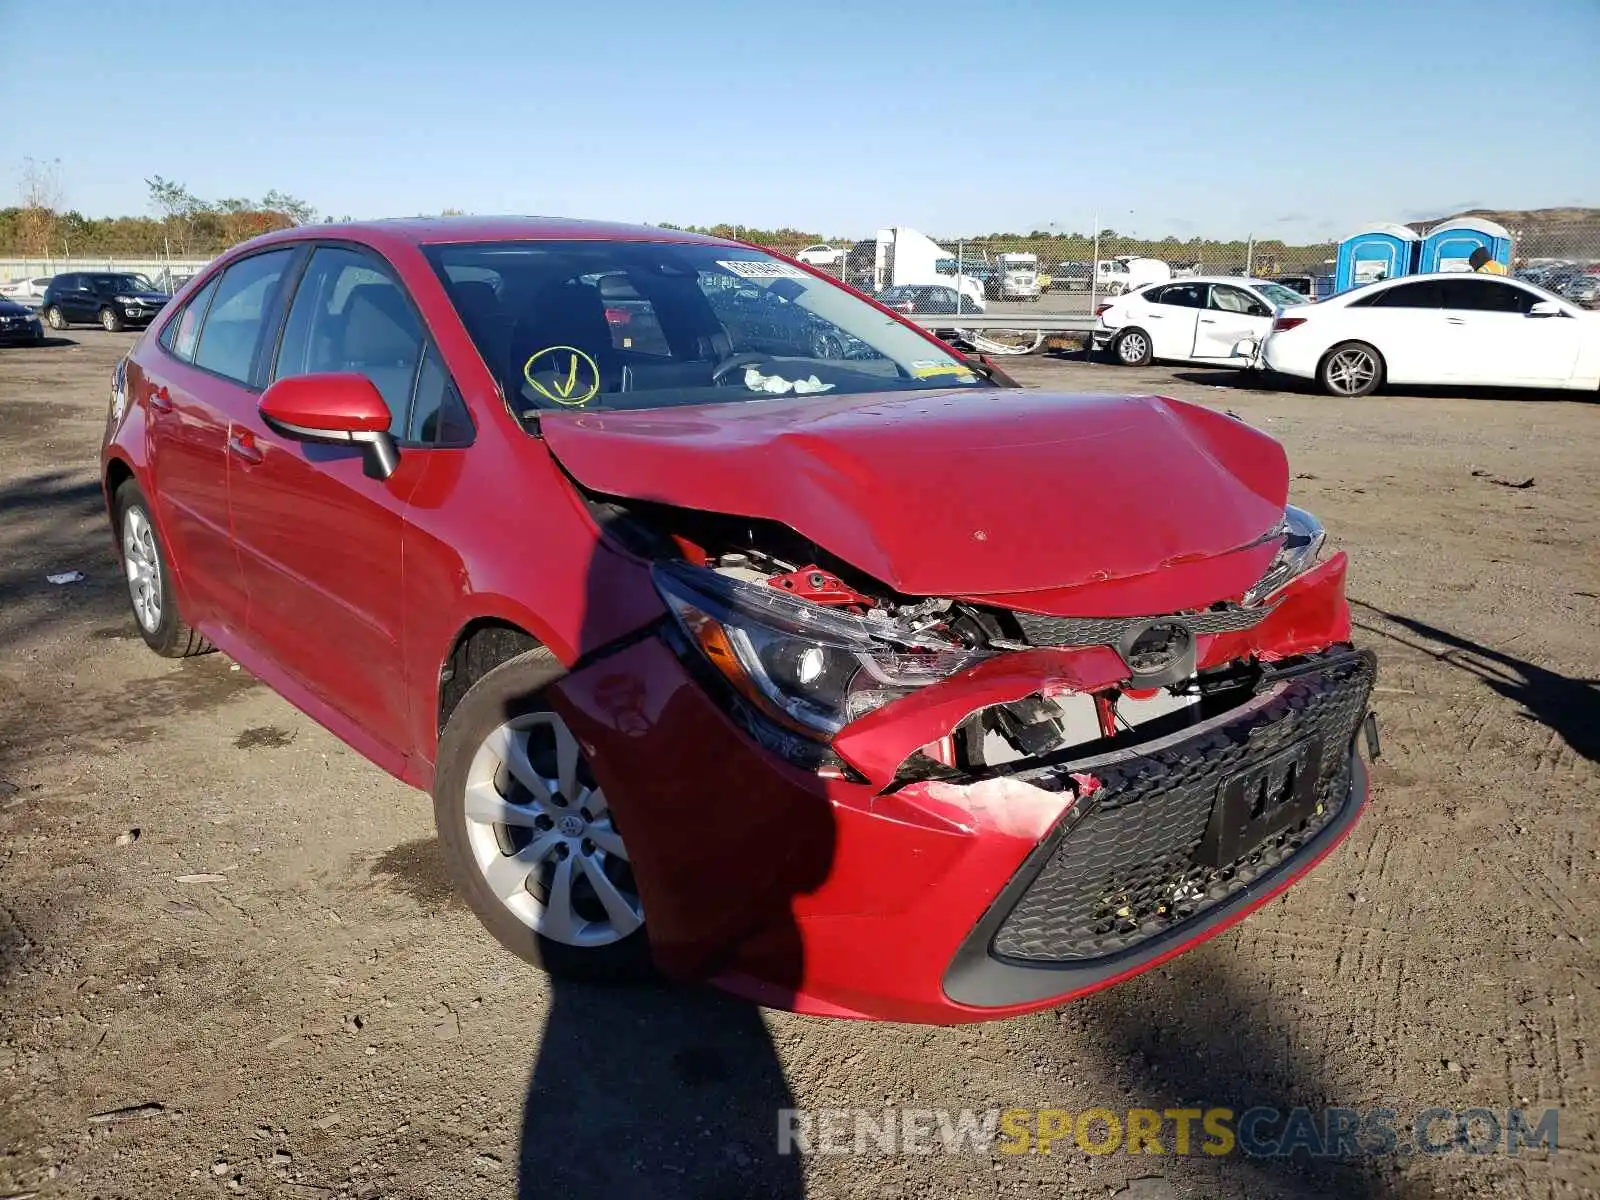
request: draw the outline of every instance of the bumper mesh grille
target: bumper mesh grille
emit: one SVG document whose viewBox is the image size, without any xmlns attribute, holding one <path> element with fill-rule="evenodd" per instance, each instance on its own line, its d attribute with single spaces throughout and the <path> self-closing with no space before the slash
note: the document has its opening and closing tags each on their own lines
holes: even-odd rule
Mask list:
<svg viewBox="0 0 1600 1200">
<path fill-rule="evenodd" d="M 1005 958 L 1046 962 L 1081 962 L 1124 951 L 1200 915 L 1293 858 L 1306 842 L 1338 815 L 1348 801 L 1350 747 L 1364 714 L 1375 675 L 1375 659 L 1359 653 L 1318 672 L 1296 678 L 1266 704 L 1191 739 L 1094 771 L 1103 787 L 1067 817 L 1071 825 L 998 930 L 991 948 Z M 1309 738 L 1319 738 L 1322 750 L 1314 782 L 1316 806 L 1305 818 L 1220 867 L 1208 861 L 1201 845 L 1226 782 Z"/>
<path fill-rule="evenodd" d="M 1034 646 L 1116 646 L 1127 633 L 1156 619 L 1183 621 L 1195 635 L 1227 633 L 1253 628 L 1269 615 L 1271 607 L 1246 608 L 1235 606 L 1170 617 L 1112 618 L 1057 617 L 1021 612 L 1013 612 L 1027 642 Z"/>
</svg>

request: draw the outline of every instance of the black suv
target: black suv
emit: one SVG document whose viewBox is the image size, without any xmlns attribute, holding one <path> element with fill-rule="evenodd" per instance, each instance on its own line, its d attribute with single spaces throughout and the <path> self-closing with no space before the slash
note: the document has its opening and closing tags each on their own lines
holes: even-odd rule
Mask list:
<svg viewBox="0 0 1600 1200">
<path fill-rule="evenodd" d="M 97 323 L 112 332 L 147 325 L 171 298 L 141 273 L 108 272 L 71 272 L 55 276 L 48 286 L 40 306 L 44 319 L 52 329 L 61 330 L 75 323 Z"/>
</svg>

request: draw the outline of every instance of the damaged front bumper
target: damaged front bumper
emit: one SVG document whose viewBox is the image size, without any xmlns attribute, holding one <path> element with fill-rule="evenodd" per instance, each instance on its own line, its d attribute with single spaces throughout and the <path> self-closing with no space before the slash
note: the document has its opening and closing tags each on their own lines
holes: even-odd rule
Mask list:
<svg viewBox="0 0 1600 1200">
<path fill-rule="evenodd" d="M 1376 746 L 1376 724 L 1367 707 L 1377 663 L 1369 651 L 1343 651 L 1316 657 L 1287 675 L 1271 676 L 1251 701 L 1178 735 L 1100 757 L 1023 773 L 1019 780 L 1046 791 L 1074 790 L 1091 779 L 1011 879 L 955 955 L 944 978 L 945 993 L 956 1003 L 983 1008 L 1010 1007 L 1092 991 L 1143 970 L 1218 932 L 1281 890 L 1333 848 L 1352 828 L 1367 797 L 1367 777 L 1358 742 L 1365 727 L 1369 749 Z"/>
<path fill-rule="evenodd" d="M 1374 673 L 1370 654 L 1349 650 L 1341 555 L 1295 581 L 1255 628 L 1201 638 L 1200 666 L 1249 658 L 1267 667 L 1256 688 L 1231 707 L 1177 732 L 1076 761 L 1025 760 L 970 776 L 908 778 L 896 770 L 917 749 L 945 735 L 971 712 L 1036 692 L 1091 693 L 1127 673 L 1107 647 L 1020 650 L 1005 655 L 846 725 L 833 746 L 849 769 L 834 778 L 796 767 L 759 747 L 663 642 L 647 638 L 575 671 L 553 689 L 553 699 L 584 744 L 630 847 L 654 956 L 671 977 L 705 978 L 762 1003 L 806 1013 L 941 1023 L 994 1019 L 1052 1005 L 1137 973 L 1228 926 L 1302 875 L 1350 830 L 1367 796 L 1357 744 Z"/>
</svg>

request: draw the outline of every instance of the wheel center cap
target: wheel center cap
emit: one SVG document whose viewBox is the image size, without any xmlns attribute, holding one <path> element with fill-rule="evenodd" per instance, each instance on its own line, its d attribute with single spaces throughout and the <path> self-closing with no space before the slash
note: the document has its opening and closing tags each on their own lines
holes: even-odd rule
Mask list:
<svg viewBox="0 0 1600 1200">
<path fill-rule="evenodd" d="M 576 838 L 584 832 L 586 825 L 582 818 L 574 814 L 568 814 L 561 817 L 557 825 L 558 830 L 565 838 Z"/>
</svg>

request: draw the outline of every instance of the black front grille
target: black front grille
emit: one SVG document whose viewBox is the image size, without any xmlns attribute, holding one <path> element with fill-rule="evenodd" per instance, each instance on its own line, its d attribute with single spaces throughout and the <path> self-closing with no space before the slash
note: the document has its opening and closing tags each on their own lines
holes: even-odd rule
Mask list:
<svg viewBox="0 0 1600 1200">
<path fill-rule="evenodd" d="M 1008 959 L 1052 963 L 1085 962 L 1122 952 L 1196 917 L 1278 868 L 1341 812 L 1349 797 L 1350 748 L 1364 714 L 1375 675 L 1375 658 L 1364 652 L 1344 655 L 1324 669 L 1290 678 L 1277 695 L 1198 735 L 1091 771 L 1102 785 L 1067 812 L 1059 842 L 1002 923 L 992 942 L 993 953 Z M 1254 767 L 1292 760 L 1315 763 L 1314 792 L 1292 824 L 1225 862 L 1218 856 L 1214 812 L 1224 788 Z M 1297 748 L 1319 746 L 1321 754 L 1308 757 Z"/>
<path fill-rule="evenodd" d="M 1028 644 L 1035 646 L 1117 646 L 1130 631 L 1155 621 L 1181 621 L 1196 635 L 1227 633 L 1253 628 L 1271 613 L 1271 607 L 1246 608 L 1233 605 L 1227 607 L 1170 616 L 1123 618 L 1059 617 L 1020 612 L 1012 612 Z"/>
</svg>

